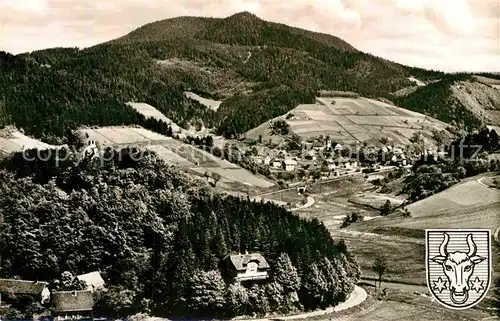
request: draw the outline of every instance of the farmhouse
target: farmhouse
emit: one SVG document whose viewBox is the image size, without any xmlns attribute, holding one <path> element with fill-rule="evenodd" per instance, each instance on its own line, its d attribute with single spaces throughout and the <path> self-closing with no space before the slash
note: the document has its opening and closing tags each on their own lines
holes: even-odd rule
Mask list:
<svg viewBox="0 0 500 321">
<path fill-rule="evenodd" d="M 351 160 L 347 162 L 346 165 L 346 169 L 356 169 L 358 165 L 357 161 L 356 161 Z"/>
<path fill-rule="evenodd" d="M 48 303 L 50 299 L 50 293 L 47 282 L 43 282 L 23 280 L 5 279 L 0 279 L 0 307 L 2 304 L 2 294 L 7 294 L 7 300 L 9 295 L 14 295 L 21 294 L 30 295 L 38 298 L 42 304 Z"/>
<path fill-rule="evenodd" d="M 334 148 L 334 151 L 341 151 L 343 150 L 343 146 L 341 144 L 337 143 Z"/>
<path fill-rule="evenodd" d="M 271 162 L 271 158 L 268 154 L 264 159 L 263 161 L 264 165 L 268 165 L 269 166 Z"/>
<path fill-rule="evenodd" d="M 94 300 L 92 291 L 86 290 L 82 291 L 68 291 L 52 292 L 52 312 L 54 316 L 54 321 L 61 321 L 71 319 L 93 319 L 93 312 Z"/>
<path fill-rule="evenodd" d="M 88 140 L 86 145 L 83 151 L 83 155 L 86 157 L 88 157 L 93 158 L 98 156 L 99 154 L 99 149 L 97 144 L 96 141 L 92 140 Z"/>
<path fill-rule="evenodd" d="M 261 156 L 250 156 L 250 159 L 255 163 L 261 165 L 259 164 L 263 164 L 264 160 Z"/>
<path fill-rule="evenodd" d="M 77 280 L 84 281 L 87 287 L 86 290 L 90 290 L 93 294 L 96 290 L 104 289 L 105 283 L 100 273 L 96 271 L 92 272 L 76 276 Z"/>
<path fill-rule="evenodd" d="M 327 146 L 323 143 L 319 141 L 314 141 L 312 146 L 315 151 L 320 152 L 318 151 L 323 151 L 326 147 Z"/>
<path fill-rule="evenodd" d="M 347 165 L 345 164 L 349 163 L 349 159 L 344 157 L 338 157 L 334 159 L 334 163 L 336 167 L 334 168 L 339 169 L 343 169 L 347 168 Z"/>
<path fill-rule="evenodd" d="M 310 160 L 315 161 L 317 159 L 316 154 L 317 153 L 313 150 L 310 150 L 306 153 L 305 158 L 306 160 Z"/>
<path fill-rule="evenodd" d="M 337 169 L 337 166 L 334 160 L 329 158 L 330 159 L 325 160 L 327 161 L 327 166 L 330 171 Z"/>
<path fill-rule="evenodd" d="M 247 254 L 231 254 L 227 255 L 224 259 L 226 266 L 226 274 L 236 282 L 240 282 L 251 281 L 251 282 L 264 280 L 268 278 L 268 271 L 270 270 L 270 266 L 262 255 L 258 253 L 254 253 L 250 254 L 246 253 Z"/>
<path fill-rule="evenodd" d="M 272 167 L 277 169 L 281 169 L 282 167 L 282 161 L 278 159 L 274 159 L 272 163 Z"/>
<path fill-rule="evenodd" d="M 404 166 L 408 165 L 407 164 L 407 162 L 406 155 L 402 154 L 397 154 L 399 155 L 393 155 L 391 159 L 391 163 L 395 165 Z"/>
<path fill-rule="evenodd" d="M 294 171 L 296 167 L 297 163 L 298 162 L 294 159 L 290 158 L 286 158 L 283 163 L 284 166 L 283 166 L 286 171 Z"/>
</svg>

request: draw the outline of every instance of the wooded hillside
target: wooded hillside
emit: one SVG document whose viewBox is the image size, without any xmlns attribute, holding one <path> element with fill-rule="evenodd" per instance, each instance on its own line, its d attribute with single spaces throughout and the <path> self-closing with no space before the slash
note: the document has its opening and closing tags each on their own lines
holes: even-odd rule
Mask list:
<svg viewBox="0 0 500 321">
<path fill-rule="evenodd" d="M 108 151 L 105 157 L 113 160 L 108 162 L 80 160 L 72 154 L 58 164 L 54 151 L 48 161 L 24 161 L 21 153 L 2 161 L 0 175 L 0 205 L 2 217 L 0 250 L 2 254 L 1 277 L 8 278 L 17 276 L 24 279 L 51 281 L 59 278 L 63 272 L 70 271 L 74 275 L 97 270 L 102 272 L 110 289 L 96 306 L 96 314 L 103 316 L 124 316 L 141 311 L 164 316 L 233 316 L 239 314 L 275 312 L 286 313 L 331 305 L 343 300 L 352 291 L 360 273 L 356 263 L 343 242 L 334 242 L 323 224 L 316 220 L 306 221 L 271 203 L 263 204 L 218 194 L 202 182 L 194 181 L 145 151 L 141 158 L 132 150 Z M 248 288 L 235 284 L 225 278 L 220 262 L 228 253 L 260 252 L 271 265 L 270 278 L 265 284 Z M 30 307 L 31 311 L 42 308 L 32 305 L 12 307 L 21 310 Z M 17 311 L 19 316 L 27 311 Z"/>
</svg>

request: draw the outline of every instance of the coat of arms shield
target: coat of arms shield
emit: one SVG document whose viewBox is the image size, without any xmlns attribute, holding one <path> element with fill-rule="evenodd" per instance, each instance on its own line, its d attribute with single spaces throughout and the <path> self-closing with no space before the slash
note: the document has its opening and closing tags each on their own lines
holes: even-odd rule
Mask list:
<svg viewBox="0 0 500 321">
<path fill-rule="evenodd" d="M 441 304 L 450 309 L 465 309 L 473 307 L 485 297 L 490 285 L 491 279 L 491 237 L 489 229 L 462 229 L 458 230 L 444 229 L 427 229 L 426 234 L 426 254 L 427 282 L 431 295 Z"/>
</svg>

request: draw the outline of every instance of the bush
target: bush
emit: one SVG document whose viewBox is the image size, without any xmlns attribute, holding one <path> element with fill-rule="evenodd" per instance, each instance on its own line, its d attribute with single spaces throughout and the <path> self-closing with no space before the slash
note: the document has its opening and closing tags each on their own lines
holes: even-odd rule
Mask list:
<svg viewBox="0 0 500 321">
<path fill-rule="evenodd" d="M 391 204 L 390 200 L 387 200 L 380 210 L 380 214 L 381 216 L 385 216 L 389 215 L 392 211 Z"/>
<path fill-rule="evenodd" d="M 410 211 L 405 207 L 402 211 L 401 216 L 407 218 L 412 216 Z"/>
<path fill-rule="evenodd" d="M 358 212 L 354 212 L 345 216 L 340 227 L 340 228 L 344 228 L 348 226 L 352 223 L 355 223 L 363 220 L 363 216 L 359 213 Z"/>
</svg>

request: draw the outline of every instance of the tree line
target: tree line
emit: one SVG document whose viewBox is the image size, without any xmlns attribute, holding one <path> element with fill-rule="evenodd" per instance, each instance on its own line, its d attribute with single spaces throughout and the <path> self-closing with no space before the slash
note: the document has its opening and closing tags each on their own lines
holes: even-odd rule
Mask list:
<svg viewBox="0 0 500 321">
<path fill-rule="evenodd" d="M 325 226 L 317 220 L 304 220 L 271 203 L 257 203 L 249 200 L 218 194 L 203 182 L 195 181 L 157 158 L 154 153 L 132 149 L 113 150 L 108 147 L 104 156 L 112 161 L 91 160 L 67 151 L 68 155 L 43 152 L 49 161 L 28 161 L 19 153 L 2 161 L 0 175 L 0 208 L 10 210 L 2 212 L 0 248 L 2 254 L 1 277 L 34 280 L 44 278 L 54 288 L 62 288 L 68 271 L 74 275 L 97 270 L 101 271 L 109 288 L 108 292 L 101 294 L 95 310 L 98 315 L 109 317 L 124 316 L 139 312 L 147 312 L 160 316 L 231 316 L 242 314 L 286 313 L 291 311 L 310 310 L 335 304 L 346 299 L 359 278 L 359 268 L 343 241 L 334 242 Z M 221 262 L 228 253 L 242 253 L 246 251 L 261 253 L 268 261 L 271 267 L 269 280 L 263 284 L 244 286 L 226 278 Z M 17 303 L 10 314 L 21 315 L 28 313 Z M 30 150 L 27 156 L 36 156 L 36 151 Z"/>
</svg>

